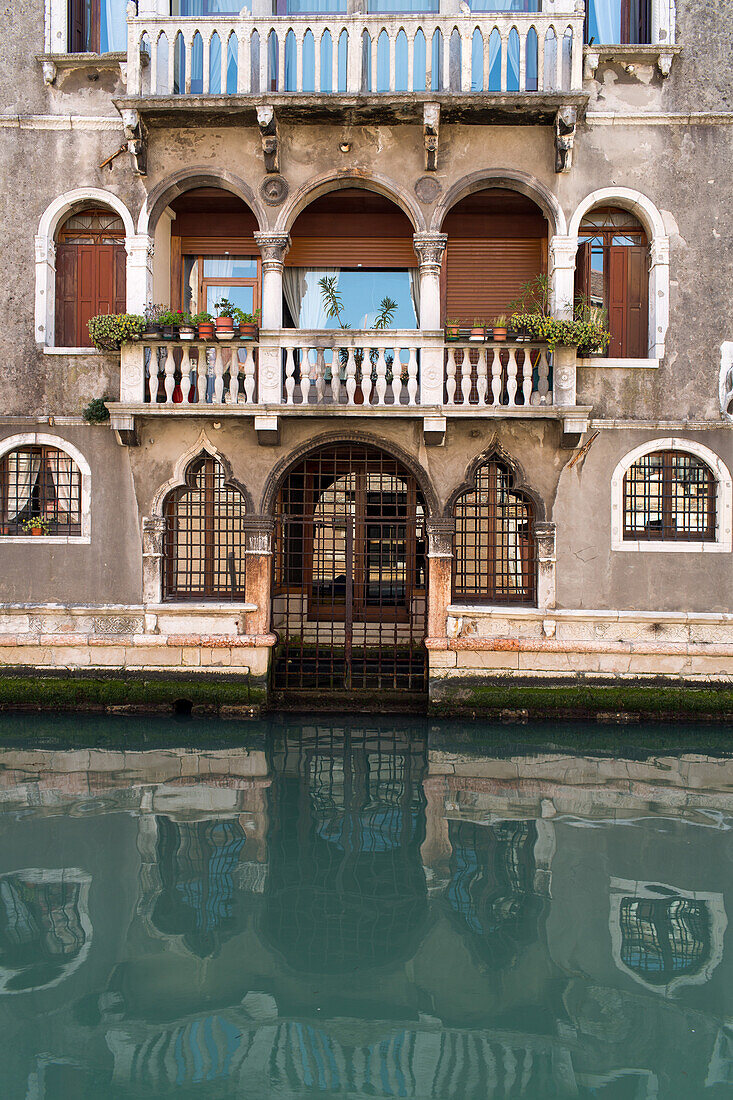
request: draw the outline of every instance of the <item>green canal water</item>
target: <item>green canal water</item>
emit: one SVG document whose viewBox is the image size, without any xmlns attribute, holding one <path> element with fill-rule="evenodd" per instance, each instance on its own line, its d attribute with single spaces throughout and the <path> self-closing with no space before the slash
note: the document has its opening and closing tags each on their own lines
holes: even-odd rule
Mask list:
<svg viewBox="0 0 733 1100">
<path fill-rule="evenodd" d="M 394 718 L 273 716 L 263 723 L 13 715 L 0 715 L 0 1096 L 5 1100 L 194 1100 L 408 1097 L 415 1100 L 716 1098 L 733 1096 L 733 759 L 727 752 L 731 729 L 720 726 L 614 726 L 589 724 L 466 725 Z"/>
</svg>

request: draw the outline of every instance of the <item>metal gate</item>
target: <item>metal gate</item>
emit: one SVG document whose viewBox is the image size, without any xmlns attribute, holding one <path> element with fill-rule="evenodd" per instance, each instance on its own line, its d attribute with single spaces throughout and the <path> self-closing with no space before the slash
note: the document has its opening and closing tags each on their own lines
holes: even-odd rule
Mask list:
<svg viewBox="0 0 733 1100">
<path fill-rule="evenodd" d="M 424 503 L 414 477 L 392 457 L 375 448 L 341 445 L 318 451 L 288 475 L 278 497 L 273 599 L 273 628 L 280 639 L 273 668 L 275 692 L 425 692 L 426 688 L 426 657 L 425 650 L 427 575 Z"/>
</svg>

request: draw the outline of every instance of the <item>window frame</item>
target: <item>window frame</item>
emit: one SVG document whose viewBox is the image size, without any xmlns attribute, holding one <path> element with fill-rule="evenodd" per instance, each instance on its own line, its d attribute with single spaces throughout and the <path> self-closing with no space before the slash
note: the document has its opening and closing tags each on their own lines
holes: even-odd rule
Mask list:
<svg viewBox="0 0 733 1100">
<path fill-rule="evenodd" d="M 603 308 L 606 312 L 609 331 L 611 330 L 613 306 L 611 299 L 611 269 L 612 249 L 644 248 L 646 257 L 645 292 L 641 300 L 646 328 L 646 340 L 641 342 L 645 355 L 629 355 L 629 305 L 630 301 L 628 264 L 625 265 L 626 276 L 624 284 L 624 321 L 622 332 L 615 337 L 613 331 L 611 341 L 599 357 L 614 359 L 643 359 L 648 352 L 649 342 L 649 237 L 643 225 L 636 219 L 637 225 L 619 226 L 605 225 L 583 228 L 583 221 L 595 213 L 610 216 L 617 210 L 627 214 L 623 207 L 614 207 L 610 205 L 595 207 L 588 211 L 580 225 L 578 233 L 578 256 L 584 244 L 588 246 L 588 285 L 586 289 L 586 300 L 591 304 L 592 288 L 593 256 L 600 250 L 603 266 Z M 615 244 L 614 238 L 626 237 L 634 240 L 634 244 Z M 621 346 L 620 354 L 611 354 L 611 345 L 616 338 Z M 578 278 L 580 274 L 576 260 L 576 293 L 582 295 L 583 290 L 578 288 Z"/>
<path fill-rule="evenodd" d="M 733 537 L 731 528 L 733 520 L 733 481 L 727 467 L 719 457 L 707 447 L 693 440 L 670 437 L 649 440 L 626 454 L 616 466 L 611 479 L 611 550 L 626 552 L 719 553 L 730 553 L 733 548 Z M 627 471 L 640 459 L 654 453 L 663 451 L 674 451 L 687 453 L 701 460 L 709 469 L 715 484 L 715 518 L 714 539 L 624 538 L 625 510 L 624 484 Z"/>
<path fill-rule="evenodd" d="M 63 439 L 44 433 L 25 433 L 0 440 L 0 459 L 4 459 L 10 453 L 32 447 L 48 447 L 64 453 L 75 463 L 81 477 L 80 520 L 80 534 L 71 535 L 63 534 L 51 534 L 39 537 L 28 534 L 0 534 L 0 545 L 16 544 L 43 545 L 91 544 L 91 472 L 88 462 L 77 448 Z"/>
</svg>

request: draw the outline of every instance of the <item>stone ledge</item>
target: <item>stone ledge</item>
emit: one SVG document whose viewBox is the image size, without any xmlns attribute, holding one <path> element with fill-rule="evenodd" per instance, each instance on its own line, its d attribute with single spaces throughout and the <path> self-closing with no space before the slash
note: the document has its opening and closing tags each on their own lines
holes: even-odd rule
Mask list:
<svg viewBox="0 0 733 1100">
<path fill-rule="evenodd" d="M 56 647 L 183 647 L 194 647 L 202 649 L 243 648 L 273 648 L 277 643 L 277 636 L 273 634 L 247 635 L 198 635 L 194 634 L 166 635 L 142 634 L 108 635 L 60 634 L 0 634 L 0 648 L 35 647 L 39 648 Z"/>
<path fill-rule="evenodd" d="M 435 637 L 426 639 L 425 646 L 428 651 L 483 652 L 501 652 L 573 654 L 626 654 L 631 655 L 724 657 L 733 659 L 733 644 L 698 642 L 662 643 L 613 641 L 607 642 L 585 641 L 563 641 L 551 638 L 543 639 L 528 638 L 471 636 L 464 638 L 451 638 Z"/>
</svg>

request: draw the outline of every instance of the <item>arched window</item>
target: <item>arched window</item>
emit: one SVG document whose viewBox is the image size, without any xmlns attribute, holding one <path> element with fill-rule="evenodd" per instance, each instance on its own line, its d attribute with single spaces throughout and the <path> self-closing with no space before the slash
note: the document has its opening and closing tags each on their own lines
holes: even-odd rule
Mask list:
<svg viewBox="0 0 733 1100">
<path fill-rule="evenodd" d="M 243 598 L 245 585 L 245 542 L 243 526 L 245 502 L 239 489 L 227 481 L 223 467 L 211 456 L 201 456 L 192 461 L 187 469 L 185 484 L 171 492 L 166 499 L 164 509 L 166 523 L 164 549 L 164 598 L 196 597 Z"/>
<path fill-rule="evenodd" d="M 501 603 L 534 603 L 536 588 L 536 548 L 534 530 L 534 507 L 528 495 L 514 488 L 514 477 L 507 465 L 493 456 L 476 473 L 475 486 L 460 495 L 454 505 L 455 529 L 453 567 L 453 598 Z"/>
<path fill-rule="evenodd" d="M 600 207 L 589 211 L 581 221 L 578 237 L 579 242 L 576 264 L 576 294 L 592 306 L 602 309 L 605 313 L 611 338 L 606 354 L 612 358 L 646 358 L 649 353 L 648 291 L 649 287 L 649 251 L 646 233 L 634 215 L 624 209 L 609 207 Z"/>
<path fill-rule="evenodd" d="M 126 266 L 125 231 L 122 219 L 111 210 L 88 208 L 72 214 L 63 224 L 57 235 L 56 260 L 56 344 L 60 347 L 91 347 L 88 325 L 89 318 L 99 314 L 124 312 L 126 304 Z"/>
<path fill-rule="evenodd" d="M 80 469 L 69 455 L 54 447 L 42 445 L 27 445 L 10 451 L 0 458 L 0 534 L 4 536 L 46 535 L 61 536 L 82 536 L 82 479 Z"/>
<path fill-rule="evenodd" d="M 658 450 L 640 457 L 625 473 L 623 484 L 623 540 L 655 540 L 714 541 L 716 537 L 716 480 L 710 468 L 700 459 L 684 451 Z"/>
</svg>

